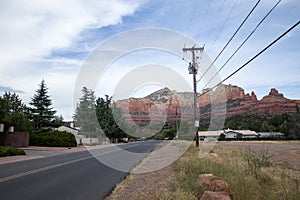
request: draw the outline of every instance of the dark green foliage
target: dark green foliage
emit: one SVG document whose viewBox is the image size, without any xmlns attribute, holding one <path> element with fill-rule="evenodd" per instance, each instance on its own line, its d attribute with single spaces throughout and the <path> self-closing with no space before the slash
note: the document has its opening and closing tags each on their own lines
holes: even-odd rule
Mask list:
<svg viewBox="0 0 300 200">
<path fill-rule="evenodd" d="M 176 135 L 176 128 L 166 128 L 168 129 L 163 129 L 152 138 L 159 140 L 169 139 L 173 139 Z"/>
<path fill-rule="evenodd" d="M 200 113 L 204 113 L 212 111 L 211 110 L 211 104 L 209 104 L 203 107 L 200 107 L 199 110 Z"/>
<path fill-rule="evenodd" d="M 1 98 L 0 96 L 0 121 L 4 121 L 10 123 L 14 125 L 16 131 L 30 131 L 31 129 L 31 124 L 26 113 L 28 109 L 25 104 L 22 103 L 22 101 L 17 94 L 8 92 L 9 93 L 5 92 Z"/>
<path fill-rule="evenodd" d="M 32 107 L 29 109 L 30 119 L 32 121 L 33 125 L 36 130 L 45 128 L 50 127 L 53 125 L 53 120 L 55 119 L 55 115 L 53 115 L 57 112 L 50 106 L 52 106 L 52 102 L 49 95 L 48 94 L 48 88 L 47 88 L 44 80 L 43 79 L 40 85 L 39 84 L 39 89 L 37 89 L 35 94 L 30 103 L 29 103 Z"/>
<path fill-rule="evenodd" d="M 225 127 L 228 128 L 237 130 L 240 129 L 247 129 L 257 131 L 261 131 L 261 127 L 263 122 L 265 121 L 265 117 L 264 117 L 260 115 L 250 114 L 247 114 L 243 115 L 238 115 L 227 118 L 225 122 Z"/>
<path fill-rule="evenodd" d="M 300 136 L 299 127 L 298 128 L 296 124 L 297 124 L 296 115 L 292 114 L 288 114 L 284 113 L 286 114 L 270 115 L 248 114 L 242 115 L 238 115 L 230 117 L 227 118 L 225 122 L 225 128 L 236 129 L 246 129 L 253 130 L 257 132 L 281 132 L 288 136 L 290 135 L 291 128 L 298 130 L 298 136 Z"/>
<path fill-rule="evenodd" d="M 11 156 L 22 155 L 26 155 L 25 151 L 21 149 L 10 147 L 4 146 L 0 146 L 0 157 Z"/>
<path fill-rule="evenodd" d="M 296 104 L 296 113 L 299 114 L 300 112 L 300 110 L 298 104 Z"/>
<path fill-rule="evenodd" d="M 122 113 L 120 109 L 116 108 L 111 109 L 112 101 L 112 97 L 107 96 L 106 94 L 105 98 L 101 98 L 99 97 L 96 101 L 96 112 L 97 118 L 103 132 L 111 141 L 111 142 L 115 142 L 115 138 L 120 138 L 127 137 L 127 134 L 121 129 L 120 128 L 116 122 L 116 120 L 120 123 L 124 123 L 124 121 L 122 118 Z"/>
<path fill-rule="evenodd" d="M 64 132 L 55 131 L 45 130 L 45 131 L 37 133 L 34 133 L 30 134 L 30 145 L 33 146 L 39 146 L 58 147 L 76 147 L 77 145 L 75 138 L 76 137 L 72 134 L 64 131 Z"/>
<path fill-rule="evenodd" d="M 242 99 L 237 99 L 231 100 L 231 99 L 227 101 L 227 106 L 226 104 L 227 108 L 227 109 L 240 106 L 242 101 L 245 101 Z"/>
<path fill-rule="evenodd" d="M 288 131 L 284 132 L 287 138 L 290 139 L 300 139 L 300 115 L 298 113 L 294 113 L 294 114 L 289 115 L 289 117 L 287 121 L 286 121 L 281 125 L 282 129 L 286 130 Z"/>
<path fill-rule="evenodd" d="M 80 131 L 79 131 L 81 135 L 85 135 L 91 137 L 95 137 L 100 136 L 101 130 L 100 132 L 100 127 L 98 123 L 95 111 L 95 100 L 96 98 L 94 94 L 94 91 L 90 90 L 85 87 L 83 87 L 82 91 L 83 95 L 80 99 L 79 104 L 78 104 L 74 114 L 73 118 L 75 122 L 76 126 L 80 127 Z"/>
<path fill-rule="evenodd" d="M 63 119 L 62 115 L 58 116 L 55 116 L 54 120 L 52 122 L 52 127 L 55 127 L 56 128 L 60 126 L 64 125 Z"/>
</svg>

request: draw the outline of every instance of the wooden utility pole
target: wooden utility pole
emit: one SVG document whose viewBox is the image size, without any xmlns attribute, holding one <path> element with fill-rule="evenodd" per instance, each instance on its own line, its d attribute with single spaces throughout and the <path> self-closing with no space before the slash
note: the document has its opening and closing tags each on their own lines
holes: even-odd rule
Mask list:
<svg viewBox="0 0 300 200">
<path fill-rule="evenodd" d="M 189 63 L 189 73 L 192 74 L 193 74 L 193 80 L 194 98 L 194 118 L 195 126 L 196 134 L 195 132 L 196 147 L 199 147 L 199 137 L 198 133 L 199 121 L 198 113 L 197 92 L 197 83 L 196 78 L 197 70 L 196 59 L 196 55 L 197 51 L 202 52 L 204 49 L 204 47 L 200 47 L 196 48 L 197 47 L 193 47 L 191 48 L 185 48 L 181 49 L 185 52 L 186 52 L 190 51 L 192 54 L 192 63 Z"/>
</svg>

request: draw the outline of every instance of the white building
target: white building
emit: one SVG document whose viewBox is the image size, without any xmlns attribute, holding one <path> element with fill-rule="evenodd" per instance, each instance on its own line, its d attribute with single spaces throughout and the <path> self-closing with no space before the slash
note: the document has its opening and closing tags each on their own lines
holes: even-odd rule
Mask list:
<svg viewBox="0 0 300 200">
<path fill-rule="evenodd" d="M 209 131 L 199 131 L 198 133 L 199 137 L 205 141 L 214 141 L 218 140 L 221 135 L 225 135 L 225 139 L 242 139 L 253 138 L 257 138 L 258 136 L 258 135 L 255 131 L 247 130 L 235 130 L 227 129 L 227 130 Z"/>
<path fill-rule="evenodd" d="M 247 130 L 236 130 L 226 129 L 228 130 L 224 130 L 225 138 L 231 139 L 235 139 L 250 138 L 257 138 L 258 136 L 258 135 L 255 131 Z"/>
<path fill-rule="evenodd" d="M 216 131 L 199 131 L 198 134 L 201 140 L 202 138 L 205 141 L 217 141 L 221 135 L 222 134 L 224 134 L 224 131 L 223 130 L 220 130 Z"/>
</svg>

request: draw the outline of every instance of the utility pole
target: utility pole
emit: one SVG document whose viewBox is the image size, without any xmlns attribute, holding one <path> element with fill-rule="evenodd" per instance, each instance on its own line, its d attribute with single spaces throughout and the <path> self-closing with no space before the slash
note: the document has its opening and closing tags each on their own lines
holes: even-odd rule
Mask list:
<svg viewBox="0 0 300 200">
<path fill-rule="evenodd" d="M 176 138 L 178 141 L 178 124 L 179 126 L 178 121 L 178 109 L 177 111 L 178 107 L 174 107 L 176 108 L 176 114 L 175 112 L 176 116 L 176 122 L 175 120 L 176 124 L 175 122 L 176 128 Z"/>
<path fill-rule="evenodd" d="M 197 85 L 196 76 L 198 69 L 197 70 L 196 59 L 196 55 L 197 51 L 202 52 L 204 49 L 204 47 L 199 47 L 197 48 L 193 46 L 192 48 L 182 48 L 183 52 L 188 52 L 189 50 L 192 54 L 192 64 L 190 61 L 188 69 L 189 70 L 189 74 L 193 74 L 193 80 L 194 98 L 194 118 L 195 126 L 196 134 L 195 132 L 196 147 L 199 147 L 199 137 L 198 133 L 199 121 L 198 113 L 197 92 Z"/>
<path fill-rule="evenodd" d="M 176 132 L 176 136 L 175 136 L 178 141 L 178 129 L 179 125 L 178 120 L 178 108 L 179 108 L 177 104 L 177 106 L 173 106 L 172 105 L 173 102 L 172 101 L 173 99 L 170 100 L 170 106 L 169 104 L 170 108 L 172 106 L 174 108 L 175 107 L 176 111 L 175 112 L 175 124 Z M 173 115 L 172 117 L 174 117 Z"/>
</svg>

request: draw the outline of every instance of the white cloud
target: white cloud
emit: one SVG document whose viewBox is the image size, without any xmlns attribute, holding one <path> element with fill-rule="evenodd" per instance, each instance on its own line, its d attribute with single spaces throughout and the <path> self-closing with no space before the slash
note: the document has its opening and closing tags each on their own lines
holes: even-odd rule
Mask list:
<svg viewBox="0 0 300 200">
<path fill-rule="evenodd" d="M 15 62 L 19 60 L 24 61 L 31 61 L 32 58 L 50 55 L 48 54 L 55 49 L 68 48 L 74 40 L 78 38 L 83 30 L 94 28 L 99 28 L 110 25 L 121 23 L 123 16 L 132 14 L 138 8 L 139 4 L 137 1 L 133 2 L 127 2 L 118 0 L 104 1 L 90 1 L 70 0 L 62 1 L 58 0 L 46 1 L 25 1 L 13 0 L 11 1 L 1 1 L 0 5 L 1 9 L 0 20 L 0 40 L 1 66 L 6 63 Z"/>
<path fill-rule="evenodd" d="M 80 67 L 86 54 L 92 51 L 99 42 L 113 34 L 133 28 L 142 28 L 148 25 L 182 31 L 193 37 L 199 36 L 198 40 L 201 46 L 206 41 L 205 49 L 212 60 L 216 56 L 255 3 L 253 2 L 239 1 L 224 29 L 217 41 L 214 41 L 218 32 L 235 0 L 224 4 L 224 9 L 216 19 L 217 13 L 222 2 L 215 1 L 210 8 L 205 23 L 201 24 L 208 2 L 197 4 L 195 15 L 191 24 L 195 3 L 182 0 L 175 3 L 171 1 L 149 1 L 145 5 L 143 0 L 101 0 L 97 1 L 91 0 L 45 0 L 41 1 L 35 0 L 13 0 L 0 2 L 0 86 L 26 92 L 20 95 L 27 104 L 43 77 L 50 90 L 54 105 L 61 114 L 67 113 L 66 119 L 70 119 L 72 112 L 72 94 L 77 75 Z M 268 54 L 264 54 L 254 63 L 242 70 L 227 82 L 240 85 L 246 88 L 265 86 L 279 86 L 286 87 L 298 84 L 299 48 L 299 28 L 297 28 L 270 49 Z M 299 5 L 297 0 L 285 0 L 276 8 L 272 14 L 221 73 L 222 78 L 224 78 L 274 39 L 299 18 Z M 218 60 L 215 64 L 219 68 L 263 15 L 275 4 L 278 0 L 269 0 L 261 3 L 259 7 L 249 21 Z M 149 60 L 136 61 L 139 57 L 133 57 L 134 63 L 125 58 L 126 63 L 116 63 L 103 79 L 111 84 L 104 89 L 112 91 L 113 86 L 128 70 L 118 68 L 120 64 L 126 65 L 148 63 Z M 189 81 L 191 80 L 185 64 L 180 63 L 174 68 Z M 171 38 L 158 36 L 161 43 L 176 44 Z M 169 64 L 162 59 L 157 58 L 158 64 Z M 110 72 L 115 74 L 115 80 L 111 80 Z M 126 46 L 131 46 L 125 41 L 121 41 Z M 151 61 L 156 60 L 151 56 L 147 56 Z M 133 17 L 124 19 L 128 14 Z M 176 61 L 172 59 L 171 63 L 175 65 Z M 141 12 L 137 12 L 143 4 Z M 199 84 L 199 92 L 202 84 Z M 116 26 L 106 27 L 112 25 Z"/>
<path fill-rule="evenodd" d="M 141 6 L 142 1 L 133 1 L 117 0 L 103 1 L 81 0 L 53 0 L 45 1 L 33 0 L 29 1 L 23 0 L 13 0 L 9 1 L 0 1 L 0 56 L 0 85 L 9 87 L 27 92 L 21 95 L 27 104 L 38 84 L 44 77 L 49 85 L 54 101 L 63 105 L 66 102 L 72 102 L 73 85 L 76 78 L 76 73 L 82 61 L 75 58 L 64 58 L 51 56 L 54 51 L 61 50 L 67 50 L 76 42 L 81 41 L 81 33 L 86 30 L 102 28 L 106 26 L 120 24 L 123 17 L 134 13 Z"/>
</svg>

